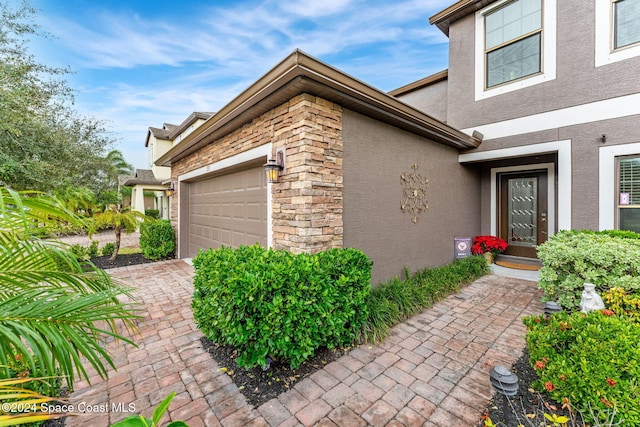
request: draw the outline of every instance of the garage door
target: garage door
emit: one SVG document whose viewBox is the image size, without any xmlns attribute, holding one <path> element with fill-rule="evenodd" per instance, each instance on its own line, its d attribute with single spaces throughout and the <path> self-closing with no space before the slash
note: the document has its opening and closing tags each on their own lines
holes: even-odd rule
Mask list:
<svg viewBox="0 0 640 427">
<path fill-rule="evenodd" d="M 236 247 L 242 245 L 252 245 L 258 243 L 263 246 L 267 246 L 267 187 L 264 169 L 260 166 L 189 184 L 189 204 L 188 213 L 189 223 L 187 232 L 189 241 L 188 252 L 190 257 L 197 255 L 199 248 L 217 248 L 222 245 Z"/>
</svg>

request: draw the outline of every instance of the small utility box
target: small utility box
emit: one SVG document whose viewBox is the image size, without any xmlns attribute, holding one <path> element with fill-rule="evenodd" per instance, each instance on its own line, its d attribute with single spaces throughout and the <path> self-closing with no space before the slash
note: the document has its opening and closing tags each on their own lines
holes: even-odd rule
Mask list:
<svg viewBox="0 0 640 427">
<path fill-rule="evenodd" d="M 455 259 L 467 258 L 471 256 L 471 237 L 454 237 L 454 249 Z"/>
</svg>

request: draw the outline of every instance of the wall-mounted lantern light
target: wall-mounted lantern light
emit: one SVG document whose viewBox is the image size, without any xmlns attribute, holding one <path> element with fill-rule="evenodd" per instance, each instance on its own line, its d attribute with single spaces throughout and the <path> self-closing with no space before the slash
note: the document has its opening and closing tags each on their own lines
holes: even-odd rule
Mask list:
<svg viewBox="0 0 640 427">
<path fill-rule="evenodd" d="M 165 193 L 167 197 L 171 197 L 175 194 L 175 190 L 173 182 L 172 181 L 167 189 L 166 187 Z"/>
<path fill-rule="evenodd" d="M 266 164 L 263 165 L 266 172 L 267 182 L 272 183 L 279 183 L 280 173 L 285 167 L 284 148 L 281 148 L 276 151 L 276 159 L 268 159 Z"/>
</svg>

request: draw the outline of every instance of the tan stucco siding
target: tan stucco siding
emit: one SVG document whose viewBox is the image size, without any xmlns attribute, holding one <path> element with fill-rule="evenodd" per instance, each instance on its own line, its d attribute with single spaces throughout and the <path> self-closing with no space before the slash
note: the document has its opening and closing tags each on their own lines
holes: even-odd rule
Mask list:
<svg viewBox="0 0 640 427">
<path fill-rule="evenodd" d="M 412 272 L 428 266 L 441 265 L 453 261 L 453 241 L 456 236 L 473 236 L 480 231 L 480 185 L 479 174 L 473 166 L 463 166 L 458 163 L 458 151 L 376 121 L 346 109 L 343 115 L 344 164 L 344 246 L 360 248 L 374 260 L 373 273 L 373 284 L 401 274 L 406 265 Z M 426 212 L 420 214 L 416 224 L 411 221 L 412 216 L 400 210 L 403 191 L 401 176 L 402 172 L 411 173 L 413 164 L 418 164 L 418 172 L 429 180 L 426 193 L 429 207 Z"/>
</svg>

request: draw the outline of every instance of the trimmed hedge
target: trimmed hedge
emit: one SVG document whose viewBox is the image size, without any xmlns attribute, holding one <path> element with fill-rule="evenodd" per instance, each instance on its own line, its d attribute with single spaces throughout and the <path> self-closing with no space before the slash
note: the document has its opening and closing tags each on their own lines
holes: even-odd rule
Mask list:
<svg viewBox="0 0 640 427">
<path fill-rule="evenodd" d="M 585 282 L 595 283 L 597 291 L 601 294 L 611 288 L 617 286 L 628 292 L 640 289 L 640 241 L 628 232 L 618 232 L 562 231 L 553 235 L 549 240 L 538 247 L 538 255 L 543 266 L 540 271 L 539 286 L 545 293 L 545 300 L 554 300 L 563 307 L 570 310 L 578 309 Z"/>
<path fill-rule="evenodd" d="M 202 332 L 213 342 L 235 346 L 239 350 L 238 365 L 247 367 L 264 366 L 267 358 L 289 362 L 294 369 L 321 347 L 331 348 L 350 344 L 357 338 L 368 315 L 366 300 L 369 294 L 372 262 L 364 253 L 355 249 L 332 249 L 315 254 L 293 254 L 287 251 L 279 251 L 254 245 L 233 249 L 224 247 L 219 249 L 200 252 L 193 261 L 196 273 L 194 280 L 195 290 L 192 303 L 195 321 Z"/>
<path fill-rule="evenodd" d="M 147 220 L 140 224 L 140 238 L 139 240 L 142 253 L 146 259 L 157 260 L 171 256 L 175 250 L 175 237 L 173 228 L 169 220 L 161 220 L 149 221 Z"/>
</svg>

